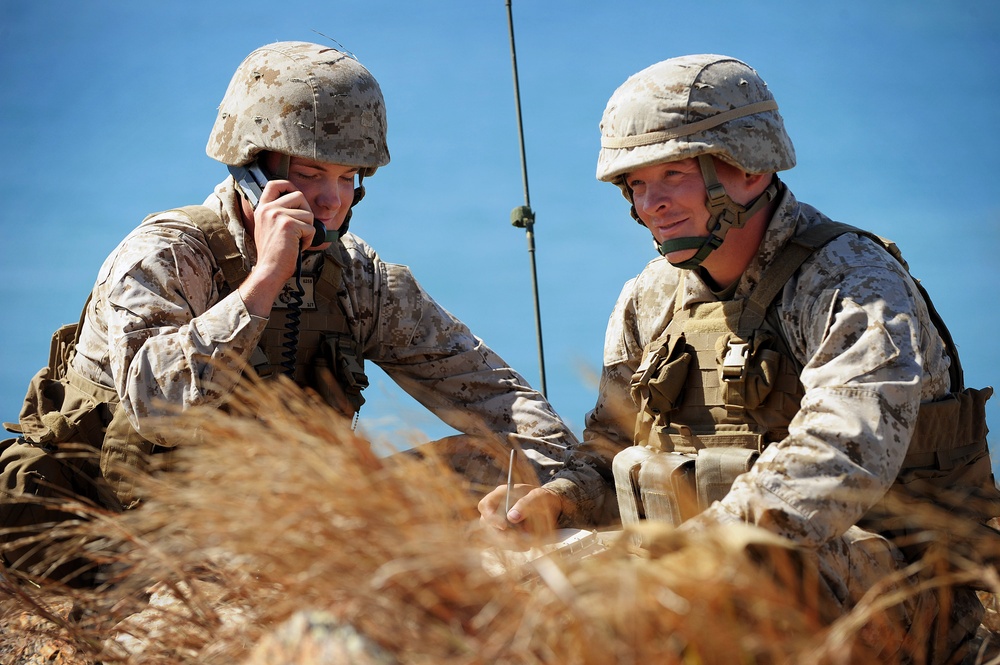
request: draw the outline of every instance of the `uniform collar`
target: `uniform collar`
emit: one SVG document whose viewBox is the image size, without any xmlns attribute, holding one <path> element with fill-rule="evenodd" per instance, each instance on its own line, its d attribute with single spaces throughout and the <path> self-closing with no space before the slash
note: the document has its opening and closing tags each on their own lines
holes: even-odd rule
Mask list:
<svg viewBox="0 0 1000 665">
<path fill-rule="evenodd" d="M 233 178 L 229 177 L 216 186 L 212 195 L 207 198 L 204 204 L 219 213 L 220 217 L 232 235 L 240 252 L 245 258 L 245 267 L 248 272 L 256 262 L 256 249 L 243 224 L 241 208 L 241 197 L 238 193 Z"/>
</svg>

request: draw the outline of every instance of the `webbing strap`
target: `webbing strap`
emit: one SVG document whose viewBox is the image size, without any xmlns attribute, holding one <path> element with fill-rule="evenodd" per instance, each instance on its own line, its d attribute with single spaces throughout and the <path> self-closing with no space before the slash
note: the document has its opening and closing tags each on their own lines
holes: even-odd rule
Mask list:
<svg viewBox="0 0 1000 665">
<path fill-rule="evenodd" d="M 320 293 L 336 305 L 328 312 L 325 324 L 327 328 L 341 335 L 346 335 L 353 341 L 347 315 L 337 296 L 342 283 L 343 275 L 343 268 L 340 263 L 327 253 L 324 258 L 324 262 L 319 279 L 321 287 Z M 338 249 L 344 247 L 340 244 Z"/>
<path fill-rule="evenodd" d="M 853 233 L 869 238 L 884 249 L 909 273 L 909 266 L 893 242 L 876 234 L 841 222 L 827 221 L 812 226 L 795 235 L 782 249 L 763 274 L 761 280 L 752 292 L 740 322 L 742 330 L 760 327 L 772 302 L 791 277 L 813 253 L 834 239 L 846 233 Z M 922 284 L 910 275 L 927 307 L 932 322 L 944 342 L 951 361 L 949 371 L 952 392 L 964 391 L 964 374 L 956 346 L 950 332 Z"/>
<path fill-rule="evenodd" d="M 602 136 L 601 141 L 602 147 L 611 149 L 634 148 L 668 141 L 711 129 L 731 120 L 759 113 L 778 110 L 778 104 L 773 99 L 758 102 L 735 108 L 700 120 L 664 130 L 649 132 L 643 134 L 623 136 Z"/>
<path fill-rule="evenodd" d="M 186 216 L 200 229 L 204 232 L 211 251 L 222 272 L 226 282 L 232 290 L 236 289 L 249 274 L 244 265 L 244 259 L 237 246 L 234 237 L 222 220 L 220 216 L 211 209 L 202 205 L 191 205 L 174 210 Z"/>
<path fill-rule="evenodd" d="M 951 362 L 949 369 L 952 391 L 957 393 L 965 390 L 964 377 L 964 371 L 962 367 L 956 345 L 949 330 L 935 307 L 926 290 L 920 282 L 914 278 L 915 283 L 927 306 L 930 317 L 935 327 L 945 343 Z"/>
<path fill-rule="evenodd" d="M 775 297 L 784 287 L 790 278 L 813 253 L 828 242 L 845 233 L 861 231 L 838 221 L 811 226 L 795 236 L 786 244 L 764 272 L 760 281 L 751 294 L 741 319 L 740 326 L 742 330 L 757 329 L 763 322 L 767 311 Z"/>
<path fill-rule="evenodd" d="M 64 332 L 69 332 L 67 326 L 62 327 L 54 333 L 50 344 L 49 365 L 53 380 L 58 380 L 67 374 L 85 321 L 88 308 L 93 296 L 93 290 L 88 295 L 83 307 L 77 324 L 72 329 L 72 340 L 67 342 L 64 336 Z"/>
<path fill-rule="evenodd" d="M 764 191 L 745 206 L 737 203 L 730 197 L 719 180 L 712 157 L 708 155 L 700 155 L 698 159 L 707 193 L 706 206 L 710 215 L 707 237 L 689 237 L 669 239 L 657 246 L 660 254 L 665 256 L 673 252 L 688 249 L 698 249 L 695 255 L 686 260 L 671 264 L 678 268 L 691 269 L 698 267 L 711 252 L 720 247 L 731 228 L 742 229 L 748 220 L 773 201 L 781 196 L 785 185 L 775 176 Z"/>
</svg>

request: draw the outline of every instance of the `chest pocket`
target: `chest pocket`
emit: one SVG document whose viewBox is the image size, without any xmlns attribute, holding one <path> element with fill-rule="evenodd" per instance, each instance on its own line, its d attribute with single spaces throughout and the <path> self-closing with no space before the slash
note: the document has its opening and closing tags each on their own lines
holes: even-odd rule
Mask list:
<svg viewBox="0 0 1000 665">
<path fill-rule="evenodd" d="M 677 313 L 661 337 L 647 347 L 643 360 L 630 385 L 630 392 L 639 410 L 634 443 L 666 451 L 696 452 L 704 448 L 731 447 L 760 450 L 769 442 L 783 438 L 801 399 L 802 392 L 796 363 L 785 349 L 779 333 L 769 322 L 750 320 L 760 326 L 748 330 L 743 326 L 745 301 L 724 301 L 699 304 Z"/>
</svg>

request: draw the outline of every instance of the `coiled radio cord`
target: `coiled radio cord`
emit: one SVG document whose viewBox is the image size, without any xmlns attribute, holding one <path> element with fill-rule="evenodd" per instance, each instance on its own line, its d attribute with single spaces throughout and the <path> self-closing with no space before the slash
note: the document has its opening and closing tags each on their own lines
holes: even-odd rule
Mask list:
<svg viewBox="0 0 1000 665">
<path fill-rule="evenodd" d="M 295 367 L 299 337 L 299 331 L 304 291 L 301 280 L 302 260 L 302 253 L 299 253 L 296 266 L 295 277 L 295 290 L 289 295 L 288 310 L 284 336 L 281 367 L 284 374 L 294 380 Z"/>
</svg>

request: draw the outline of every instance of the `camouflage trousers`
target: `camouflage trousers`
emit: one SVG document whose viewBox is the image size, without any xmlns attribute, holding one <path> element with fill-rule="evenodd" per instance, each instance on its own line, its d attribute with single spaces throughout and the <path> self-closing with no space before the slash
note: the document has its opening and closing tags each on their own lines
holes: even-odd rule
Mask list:
<svg viewBox="0 0 1000 665">
<path fill-rule="evenodd" d="M 956 656 L 975 634 L 984 614 L 984 609 L 973 588 L 933 584 L 931 571 L 914 572 L 907 570 L 907 562 L 901 551 L 882 535 L 853 526 L 842 536 L 818 550 L 804 552 L 803 557 L 818 574 L 820 602 L 828 607 L 834 615 L 870 613 L 870 618 L 860 629 L 860 639 L 879 661 L 935 663 L 956 662 Z"/>
</svg>

